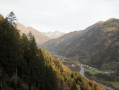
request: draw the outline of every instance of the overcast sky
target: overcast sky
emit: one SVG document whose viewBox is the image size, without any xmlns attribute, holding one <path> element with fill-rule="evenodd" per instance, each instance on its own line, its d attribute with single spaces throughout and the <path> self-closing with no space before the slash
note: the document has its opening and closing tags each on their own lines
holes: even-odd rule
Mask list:
<svg viewBox="0 0 119 90">
<path fill-rule="evenodd" d="M 82 30 L 91 25 L 101 20 L 105 20 L 109 18 L 119 18 L 119 0 L 0 0 L 0 12 L 5 18 L 9 12 L 12 11 L 14 12 L 19 22 L 27 26 L 31 26 L 35 28 L 40 31 L 44 32 L 57 31 L 68 32 L 78 30 Z"/>
</svg>

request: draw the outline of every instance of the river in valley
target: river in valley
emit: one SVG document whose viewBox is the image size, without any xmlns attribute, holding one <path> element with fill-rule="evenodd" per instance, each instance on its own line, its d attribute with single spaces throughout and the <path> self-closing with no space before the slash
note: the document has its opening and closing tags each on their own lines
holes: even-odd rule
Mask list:
<svg viewBox="0 0 119 90">
<path fill-rule="evenodd" d="M 79 73 L 83 76 L 86 76 L 84 74 L 85 72 L 85 67 L 84 69 L 83 65 L 81 65 L 81 69 Z M 101 85 L 107 89 L 110 90 L 116 90 L 106 85 L 101 84 L 97 82 L 95 82 Z M 87 78 L 88 77 L 86 77 L 86 78 Z"/>
</svg>

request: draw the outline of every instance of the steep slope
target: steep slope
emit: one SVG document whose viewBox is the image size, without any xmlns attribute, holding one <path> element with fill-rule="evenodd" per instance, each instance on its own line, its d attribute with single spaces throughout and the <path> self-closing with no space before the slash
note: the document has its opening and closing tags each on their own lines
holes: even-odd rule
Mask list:
<svg viewBox="0 0 119 90">
<path fill-rule="evenodd" d="M 94 66 L 98 68 L 104 68 L 102 69 L 112 70 L 116 71 L 119 70 L 119 66 L 118 68 L 119 62 L 119 19 L 110 19 L 104 22 L 100 22 L 99 24 L 94 25 L 83 31 L 83 34 L 77 33 L 77 35 L 75 34 L 71 39 L 70 37 L 63 41 L 62 40 L 63 36 L 53 41 L 52 40 L 45 43 L 44 46 L 50 51 L 54 51 L 61 55 L 63 55 L 67 57 L 72 58 L 72 59 L 82 61 L 80 62 L 85 63 Z M 80 32 L 82 32 L 81 30 Z M 75 37 L 77 38 L 74 38 Z M 72 39 L 74 40 L 71 40 Z M 67 40 L 69 41 L 66 41 Z"/>
<path fill-rule="evenodd" d="M 59 38 L 60 37 L 64 35 L 65 33 L 57 31 L 53 32 L 49 32 L 47 33 L 43 33 L 51 39 Z"/>
<path fill-rule="evenodd" d="M 41 32 L 40 32 L 37 30 L 31 27 L 27 27 L 23 25 L 22 24 L 17 22 L 16 25 L 17 25 L 17 29 L 20 30 L 20 33 L 25 33 L 27 35 L 31 30 L 31 32 L 34 36 L 39 47 L 42 43 L 43 43 L 49 40 L 49 38 Z"/>
<path fill-rule="evenodd" d="M 62 36 L 58 38 L 49 40 L 50 41 L 45 42 L 42 46 L 42 48 L 46 48 L 48 50 L 52 52 L 56 52 L 60 51 L 63 47 L 67 47 L 68 45 L 72 44 L 73 41 L 79 38 L 86 32 L 91 28 L 92 28 L 101 24 L 103 22 L 101 21 L 99 22 L 98 22 L 93 25 L 88 27 L 84 30 L 76 31 L 65 34 Z"/>
<path fill-rule="evenodd" d="M 59 38 L 50 40 L 43 44 L 42 47 L 47 49 L 47 50 L 55 52 L 55 51 L 59 51 L 62 47 L 65 47 L 73 42 L 71 42 L 72 39 L 72 41 L 76 39 L 74 38 L 76 38 L 79 36 L 79 32 L 81 31 L 75 31 L 77 32 L 73 32 L 66 34 Z M 68 43 L 65 43 L 66 42 Z"/>
<path fill-rule="evenodd" d="M 38 48 L 37 47 L 35 40 L 32 34 L 30 33 L 28 36 L 28 37 L 24 34 L 20 36 L 19 32 L 14 25 L 11 24 L 0 15 L 0 90 L 107 90 L 94 82 L 90 81 L 78 73 L 72 72 L 66 67 L 58 60 L 56 60 L 52 57 L 50 53 L 46 52 L 43 48 L 42 50 Z"/>
</svg>

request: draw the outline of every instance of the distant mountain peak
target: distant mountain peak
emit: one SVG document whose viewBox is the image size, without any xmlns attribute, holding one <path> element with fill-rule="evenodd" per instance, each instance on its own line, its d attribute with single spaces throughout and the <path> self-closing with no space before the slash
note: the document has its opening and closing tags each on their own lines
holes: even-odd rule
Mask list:
<svg viewBox="0 0 119 90">
<path fill-rule="evenodd" d="M 23 33 L 25 33 L 27 35 L 30 31 L 34 36 L 36 40 L 38 46 L 39 46 L 43 43 L 49 40 L 49 38 L 41 32 L 30 26 L 26 27 L 28 26 L 25 26 L 22 24 L 18 22 L 15 24 L 17 25 L 17 29 L 20 30 L 21 35 Z"/>
<path fill-rule="evenodd" d="M 56 31 L 53 31 L 49 32 L 45 32 L 48 33 L 63 33 L 65 32 Z"/>
<path fill-rule="evenodd" d="M 43 33 L 51 39 L 58 38 L 64 35 L 66 33 L 58 31 L 53 31 L 55 32 L 51 32 Z"/>
<path fill-rule="evenodd" d="M 119 65 L 118 66 L 119 60 L 118 54 L 119 48 L 119 19 L 111 18 L 106 21 L 100 21 L 79 32 L 71 32 L 62 36 L 62 37 L 56 39 L 50 40 L 44 43 L 43 46 L 44 47 L 49 51 L 54 52 L 60 55 L 67 57 L 69 57 L 69 60 L 79 60 L 80 62 L 88 64 L 94 66 L 94 67 L 103 69 L 108 70 L 113 70 L 118 71 L 119 69 L 119 68 L 117 68 Z M 115 64 L 115 69 L 112 68 L 114 62 Z M 117 64 L 115 63 L 116 61 L 117 63 Z"/>
<path fill-rule="evenodd" d="M 113 21 L 114 20 L 118 20 L 115 18 L 110 18 L 105 21 L 106 22 Z"/>
<path fill-rule="evenodd" d="M 100 24 L 105 22 L 104 21 L 99 21 L 96 23 Z"/>
</svg>

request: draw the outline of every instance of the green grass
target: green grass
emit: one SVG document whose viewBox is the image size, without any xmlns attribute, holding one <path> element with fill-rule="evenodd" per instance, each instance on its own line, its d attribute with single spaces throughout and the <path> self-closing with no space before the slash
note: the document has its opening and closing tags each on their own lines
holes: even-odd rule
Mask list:
<svg viewBox="0 0 119 90">
<path fill-rule="evenodd" d="M 73 64 L 80 64 L 80 62 L 75 60 L 71 60 L 73 61 L 68 61 L 68 63 Z"/>
<path fill-rule="evenodd" d="M 69 61 L 62 60 L 62 63 L 67 63 Z"/>
<path fill-rule="evenodd" d="M 114 87 L 119 89 L 119 82 L 111 82 L 111 83 Z"/>
<path fill-rule="evenodd" d="M 65 61 L 67 60 L 62 60 L 62 63 L 68 64 L 72 64 L 76 65 L 77 64 L 82 64 L 78 61 L 73 60 L 75 61 L 72 60 L 71 62 L 70 60 L 68 61 L 69 60 Z"/>
<path fill-rule="evenodd" d="M 55 54 L 51 54 L 56 57 L 60 57 L 64 58 L 66 57 Z"/>
<path fill-rule="evenodd" d="M 69 61 L 62 60 L 62 63 L 71 64 L 82 64 L 77 60 L 67 60 Z M 61 58 L 66 58 L 66 57 L 55 54 L 51 54 L 55 57 L 61 57 L 59 58 L 63 57 Z"/>
<path fill-rule="evenodd" d="M 85 71 L 89 72 L 91 74 L 97 74 L 99 73 L 93 70 L 88 68 L 89 69 L 85 69 Z"/>
<path fill-rule="evenodd" d="M 101 73 L 104 74 L 104 71 L 100 70 Z"/>
</svg>

